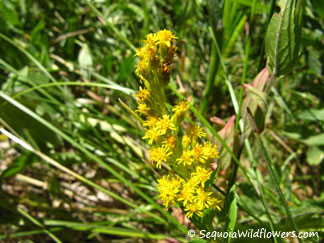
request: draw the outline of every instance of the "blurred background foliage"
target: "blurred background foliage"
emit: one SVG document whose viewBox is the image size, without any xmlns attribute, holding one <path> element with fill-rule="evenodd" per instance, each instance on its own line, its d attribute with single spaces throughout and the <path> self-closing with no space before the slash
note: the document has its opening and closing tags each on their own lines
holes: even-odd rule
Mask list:
<svg viewBox="0 0 324 243">
<path fill-rule="evenodd" d="M 2 0 L 0 4 L 0 125 L 2 133 L 0 137 L 0 241 L 15 242 L 22 238 L 28 242 L 48 242 L 50 238 L 58 242 L 84 242 L 91 241 L 106 242 L 185 241 L 186 229 L 194 227 L 177 208 L 166 212 L 160 208 L 155 186 L 158 174 L 151 166 L 142 137 L 145 133 L 138 123 L 120 103 L 119 98 L 133 109 L 136 105 L 133 95 L 138 89 L 139 81 L 134 72 L 137 59 L 133 48 L 141 46 L 146 34 L 168 28 L 178 36 L 177 44 L 178 48 L 168 98 L 173 105 L 177 99 L 175 89 L 189 97 L 193 104 L 217 131 L 223 128 L 235 112 L 225 79 L 229 78 L 237 96 L 242 95 L 242 84 L 251 82 L 266 64 L 263 48 L 265 35 L 272 10 L 280 11 L 271 0 L 207 0 L 168 1 L 156 0 L 112 1 L 70 1 Z M 324 6 L 320 0 L 309 1 L 305 1 L 300 59 L 297 65 L 289 75 L 277 79 L 269 95 L 264 130 L 261 137 L 272 160 L 275 175 L 285 196 L 298 228 L 303 231 L 317 230 L 323 227 L 324 189 L 324 105 L 323 65 L 324 57 Z M 249 139 L 254 161 L 249 160 L 245 147 L 239 160 L 251 178 L 249 182 L 238 172 L 234 179 L 237 186 L 238 216 L 235 229 L 269 227 L 269 213 L 277 229 L 292 230 L 282 205 L 270 179 L 260 150 L 252 135 Z M 222 190 L 227 191 L 231 173 L 230 156 L 222 149 L 221 170 L 215 182 Z M 215 223 L 220 230 L 226 216 L 220 212 Z M 255 190 L 258 179 L 262 186 L 264 202 Z M 231 146 L 232 128 L 222 137 Z M 214 35 L 222 58 L 220 59 L 212 39 Z M 19 139 L 33 148 L 23 147 L 16 143 Z M 17 138 L 15 142 L 9 138 L 11 134 Z M 221 67 L 222 60 L 226 68 L 226 73 Z"/>
</svg>

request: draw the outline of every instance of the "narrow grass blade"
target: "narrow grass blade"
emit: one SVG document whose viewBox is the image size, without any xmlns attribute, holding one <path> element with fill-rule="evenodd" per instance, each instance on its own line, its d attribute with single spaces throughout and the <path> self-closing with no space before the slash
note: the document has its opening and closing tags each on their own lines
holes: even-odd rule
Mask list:
<svg viewBox="0 0 324 243">
<path fill-rule="evenodd" d="M 40 63 L 29 53 L 21 47 L 16 43 L 6 36 L 1 33 L 0 34 L 0 38 L 1 38 L 8 42 L 15 47 L 30 59 L 45 75 L 53 82 L 57 82 L 53 76 L 48 72 L 44 66 Z"/>
<path fill-rule="evenodd" d="M 42 90 L 43 88 L 47 88 L 53 86 L 81 86 L 98 87 L 116 90 L 121 91 L 126 94 L 129 95 L 134 93 L 134 91 L 130 89 L 120 86 L 111 85 L 107 84 L 97 83 L 92 82 L 88 83 L 80 82 L 57 82 L 55 83 L 49 83 L 36 86 L 32 87 L 34 88 L 27 89 L 13 96 L 14 100 L 15 99 L 19 97 L 35 90 Z"/>
<path fill-rule="evenodd" d="M 126 178 L 121 175 L 111 167 L 98 157 L 89 151 L 69 136 L 53 125 L 26 107 L 16 101 L 2 92 L 0 92 L 0 97 L 1 97 L 38 121 L 60 136 L 82 152 L 90 159 L 94 161 L 100 165 L 108 171 L 118 179 L 127 185 L 153 206 L 167 218 L 175 225 L 177 225 L 180 230 L 186 233 L 187 229 L 182 225 L 172 216 L 166 211 L 150 197 L 148 196 L 138 188 L 131 182 Z"/>
<path fill-rule="evenodd" d="M 34 230 L 30 231 L 20 232 L 15 233 L 11 233 L 7 235 L 0 235 L 0 240 L 15 238 L 23 237 L 28 236 L 40 234 L 42 234 L 46 233 L 46 230 Z M 53 232 L 59 231 L 63 229 L 58 227 L 52 227 L 54 228 L 49 228 L 48 231 Z"/>
<path fill-rule="evenodd" d="M 18 208 L 17 211 L 20 213 L 29 220 L 36 225 L 43 229 L 54 241 L 58 243 L 62 243 L 63 242 L 59 240 L 53 233 L 46 229 L 45 228 L 41 223 L 29 214 L 23 210 Z"/>
<path fill-rule="evenodd" d="M 114 198 L 131 207 L 135 208 L 141 212 L 142 212 L 146 213 L 152 217 L 156 218 L 159 221 L 166 223 L 163 219 L 152 213 L 146 210 L 141 208 L 134 204 L 128 201 L 114 193 L 107 190 L 93 182 L 78 174 L 67 168 L 63 166 L 59 163 L 46 155 L 36 150 L 30 145 L 21 139 L 16 136 L 13 135 L 2 128 L 0 128 L 0 131 L 8 137 L 13 141 L 17 143 L 26 149 L 34 153 L 48 163 L 62 171 L 72 176 L 88 185 L 93 187 Z"/>
<path fill-rule="evenodd" d="M 68 227 L 77 230 L 89 230 L 95 232 L 112 235 L 121 236 L 125 236 L 134 238 L 151 239 L 160 240 L 168 238 L 172 238 L 171 237 L 167 235 L 157 234 L 146 232 L 145 232 L 138 230 L 134 230 L 116 227 L 109 227 L 105 225 L 100 225 L 97 223 L 86 223 L 88 224 L 83 223 L 67 221 L 49 220 L 45 220 L 44 224 L 48 226 L 55 226 Z M 183 238 L 178 238 L 179 241 L 183 242 L 187 241 Z"/>
<path fill-rule="evenodd" d="M 34 87 L 36 86 L 33 81 L 28 78 L 22 77 L 18 77 L 20 76 L 19 72 L 7 63 L 2 59 L 0 57 L 0 64 L 5 68 L 16 75 L 17 75 L 19 80 L 26 82 L 30 85 Z M 42 90 L 39 92 L 48 98 L 56 104 L 61 105 L 61 104 L 57 99 L 47 92 Z"/>
</svg>

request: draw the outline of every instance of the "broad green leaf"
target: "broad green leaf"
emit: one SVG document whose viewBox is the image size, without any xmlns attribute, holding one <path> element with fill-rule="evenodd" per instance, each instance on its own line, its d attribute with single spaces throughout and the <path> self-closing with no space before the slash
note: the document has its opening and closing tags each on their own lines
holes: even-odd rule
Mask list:
<svg viewBox="0 0 324 243">
<path fill-rule="evenodd" d="M 306 154 L 307 158 L 307 163 L 310 165 L 317 165 L 321 163 L 323 161 L 324 157 L 324 150 L 316 146 L 313 146 L 309 147 Z"/>
<path fill-rule="evenodd" d="M 210 231 L 213 231 L 213 227 L 212 223 L 214 218 L 215 217 L 217 212 L 216 209 L 210 208 L 205 210 L 204 209 L 204 213 L 203 216 L 201 220 L 202 224 L 206 226 L 205 227 Z"/>
<path fill-rule="evenodd" d="M 302 142 L 303 142 L 310 146 L 315 145 L 324 145 L 324 133 L 321 134 L 317 135 L 315 135 L 311 136 L 306 139 L 302 140 Z"/>
<path fill-rule="evenodd" d="M 297 117 L 303 120 L 318 121 L 324 121 L 324 109 L 311 109 L 309 110 L 305 110 L 301 113 Z"/>
<path fill-rule="evenodd" d="M 225 215 L 224 213 L 225 219 L 225 223 L 224 232 L 234 232 L 237 216 L 237 202 L 235 188 L 235 184 L 234 184 L 229 191 L 226 197 L 225 202 L 224 209 Z M 223 239 L 223 242 L 229 242 L 231 237 L 229 237 Z"/>
<path fill-rule="evenodd" d="M 322 1 L 323 0 L 313 0 L 312 2 L 314 11 L 320 15 L 322 19 L 323 17 L 324 19 L 324 5 Z"/>
<path fill-rule="evenodd" d="M 279 3 L 280 9 L 279 13 L 273 15 L 268 27 L 265 39 L 265 48 L 268 62 L 267 64 L 270 68 L 271 72 L 277 75 L 283 75 L 289 73 L 292 69 L 298 60 L 299 51 L 301 39 L 302 21 L 302 14 L 304 6 L 304 0 L 280 0 Z"/>
<path fill-rule="evenodd" d="M 92 66 L 93 63 L 91 53 L 89 48 L 88 45 L 84 44 L 81 49 L 78 56 L 78 60 L 80 68 L 81 74 L 81 75 L 90 79 L 90 73 Z"/>
</svg>

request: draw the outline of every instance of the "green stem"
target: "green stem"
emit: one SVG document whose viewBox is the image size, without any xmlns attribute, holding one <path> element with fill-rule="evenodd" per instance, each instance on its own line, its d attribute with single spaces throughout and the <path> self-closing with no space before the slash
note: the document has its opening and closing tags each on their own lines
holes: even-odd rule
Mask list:
<svg viewBox="0 0 324 243">
<path fill-rule="evenodd" d="M 283 204 L 289 219 L 297 235 L 298 235 L 298 229 L 288 205 L 283 194 L 281 190 L 278 182 L 274 174 L 271 164 L 271 160 L 269 155 L 267 151 L 264 146 L 259 134 L 258 135 L 256 124 L 254 123 L 253 116 L 250 110 L 248 108 L 248 116 L 251 122 L 256 139 L 259 146 L 261 150 L 261 152 L 265 160 L 267 166 L 267 170 L 269 171 L 270 176 L 274 183 L 276 191 L 278 192 L 280 199 L 281 200 Z M 302 240 L 298 238 L 298 242 L 302 242 Z"/>
</svg>

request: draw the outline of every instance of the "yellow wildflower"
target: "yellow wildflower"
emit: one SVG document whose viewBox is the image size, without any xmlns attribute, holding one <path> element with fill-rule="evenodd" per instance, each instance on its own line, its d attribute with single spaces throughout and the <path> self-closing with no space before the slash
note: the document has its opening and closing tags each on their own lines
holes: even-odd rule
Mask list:
<svg viewBox="0 0 324 243">
<path fill-rule="evenodd" d="M 178 197 L 178 201 L 183 201 L 183 205 L 185 206 L 190 202 L 193 200 L 194 196 L 193 194 L 196 188 L 196 184 L 192 181 L 194 180 L 189 180 L 189 181 L 183 184 L 182 188 Z"/>
<path fill-rule="evenodd" d="M 144 121 L 143 125 L 149 127 L 154 127 L 158 120 L 158 118 L 154 116 L 148 116 L 146 120 Z"/>
<path fill-rule="evenodd" d="M 196 194 L 194 201 L 198 204 L 199 207 L 204 208 L 208 208 L 212 201 L 210 195 L 213 193 L 210 191 L 206 191 L 201 187 L 199 187 L 196 192 L 197 196 Z"/>
<path fill-rule="evenodd" d="M 193 140 L 197 140 L 195 139 L 200 138 L 207 136 L 206 135 L 205 131 L 204 133 L 201 127 L 197 125 L 195 125 L 189 129 L 189 133 Z"/>
<path fill-rule="evenodd" d="M 203 151 L 204 155 L 209 159 L 212 159 L 219 158 L 219 154 L 217 150 L 217 146 L 212 144 L 209 141 L 205 143 L 203 147 Z"/>
<path fill-rule="evenodd" d="M 163 163 L 175 163 L 170 174 L 179 173 L 184 177 L 182 179 L 177 175 L 164 175 L 158 182 L 157 188 L 159 192 L 159 196 L 166 208 L 179 202 L 185 207 L 184 210 L 189 219 L 195 214 L 202 218 L 204 209 L 208 208 L 216 208 L 220 210 L 218 205 L 220 201 L 213 197 L 211 190 L 204 189 L 206 181 L 210 179 L 212 172 L 209 168 L 212 159 L 219 158 L 217 147 L 209 142 L 202 144 L 198 143 L 198 139 L 207 136 L 200 126 L 194 125 L 186 131 L 185 135 L 181 139 L 180 132 L 180 127 L 190 106 L 187 100 L 182 100 L 175 105 L 172 109 L 172 114 L 169 114 L 165 104 L 165 89 L 170 79 L 172 61 L 176 50 L 173 41 L 178 38 L 168 30 L 163 30 L 156 33 L 147 35 L 142 48 L 137 48 L 135 56 L 139 56 L 139 61 L 136 69 L 136 73 L 141 80 L 142 85 L 136 95 L 138 106 L 136 111 L 144 116 L 143 126 L 145 127 L 145 134 L 142 139 L 148 139 L 148 144 L 155 144 L 149 151 L 149 157 L 152 162 L 157 168 L 161 168 Z"/>
<path fill-rule="evenodd" d="M 184 135 L 182 138 L 182 145 L 183 149 L 187 149 L 188 147 L 191 143 L 191 139 L 188 135 Z"/>
<path fill-rule="evenodd" d="M 149 33 L 151 34 L 146 35 L 146 40 L 143 41 L 147 46 L 154 47 L 156 46 L 156 34 Z"/>
<path fill-rule="evenodd" d="M 136 111 L 137 112 L 143 115 L 148 115 L 149 109 L 149 107 L 144 103 L 139 103 Z"/>
<path fill-rule="evenodd" d="M 167 162 L 167 161 L 169 157 L 172 153 L 166 146 L 164 146 L 160 147 L 154 148 L 150 150 L 149 151 L 151 161 L 156 163 L 156 167 L 159 168 L 161 168 L 161 163 L 163 162 Z"/>
<path fill-rule="evenodd" d="M 165 146 L 171 149 L 174 149 L 176 146 L 176 137 L 172 136 L 168 136 L 164 142 L 162 143 L 166 145 Z"/>
<path fill-rule="evenodd" d="M 146 73 L 150 71 L 150 67 L 148 62 L 146 61 L 148 60 L 142 59 L 141 58 L 137 66 L 136 73 L 139 77 L 140 75 L 141 74 Z"/>
<path fill-rule="evenodd" d="M 173 123 L 169 118 L 169 115 L 163 115 L 163 117 L 159 119 L 157 123 L 156 124 L 157 129 L 159 130 L 159 134 L 162 135 L 166 134 L 166 133 L 168 129 L 173 130 L 175 130 L 176 129 Z"/>
<path fill-rule="evenodd" d="M 142 103 L 146 102 L 150 95 L 150 93 L 147 89 L 140 87 L 139 91 L 137 92 L 136 97 L 138 98 L 138 102 Z"/>
<path fill-rule="evenodd" d="M 191 165 L 193 162 L 193 151 L 191 150 L 186 150 L 182 153 L 181 157 L 176 160 L 177 163 L 179 164 L 183 164 L 185 166 L 187 165 Z"/>
<path fill-rule="evenodd" d="M 177 105 L 176 104 L 172 110 L 178 118 L 179 117 L 183 117 L 183 116 L 189 108 L 189 104 L 187 100 L 181 100 Z"/>
<path fill-rule="evenodd" d="M 212 171 L 208 169 L 204 168 L 200 166 L 197 166 L 196 169 L 196 171 L 191 174 L 192 179 L 198 184 L 202 184 L 200 185 L 203 187 L 205 182 L 209 179 L 212 173 Z"/>
<path fill-rule="evenodd" d="M 142 47 L 143 48 L 138 48 L 137 47 L 135 56 L 137 56 L 141 59 L 140 60 L 145 58 L 146 52 L 146 48 Z"/>
<path fill-rule="evenodd" d="M 180 185 L 180 183 L 177 183 L 178 178 L 171 178 L 170 180 L 170 176 L 165 176 L 165 175 L 161 178 L 163 179 L 157 179 L 158 183 L 157 187 L 160 193 L 160 198 L 163 202 L 163 204 L 167 209 L 170 205 L 175 204 L 175 203 L 177 199 L 177 195 L 179 191 Z"/>
<path fill-rule="evenodd" d="M 196 162 L 198 162 L 205 163 L 206 159 L 207 159 L 207 157 L 204 152 L 203 150 L 203 146 L 200 144 L 196 144 L 193 148 L 193 157 Z"/>
<path fill-rule="evenodd" d="M 218 209 L 220 212 L 221 208 L 219 207 L 219 203 L 222 201 L 217 199 L 218 198 L 212 197 L 210 200 L 210 208 Z"/>
<path fill-rule="evenodd" d="M 202 208 L 199 205 L 195 203 L 190 203 L 192 204 L 187 204 L 185 208 L 185 211 L 187 211 L 186 216 L 190 219 L 193 215 L 194 213 L 200 217 L 204 216 L 203 215 L 202 210 L 201 212 Z"/>
<path fill-rule="evenodd" d="M 153 127 L 149 129 L 146 129 L 146 132 L 142 139 L 149 139 L 148 145 L 149 143 L 150 145 L 154 142 L 152 141 L 156 141 L 157 140 L 159 136 L 159 132 L 157 131 L 156 127 Z"/>
<path fill-rule="evenodd" d="M 163 31 L 159 31 L 156 36 L 157 44 L 161 45 L 162 44 L 167 45 L 165 46 L 170 47 L 171 43 L 171 42 L 173 39 L 177 39 L 178 38 L 174 35 L 173 35 L 171 31 L 167 30 L 161 30 Z"/>
</svg>

